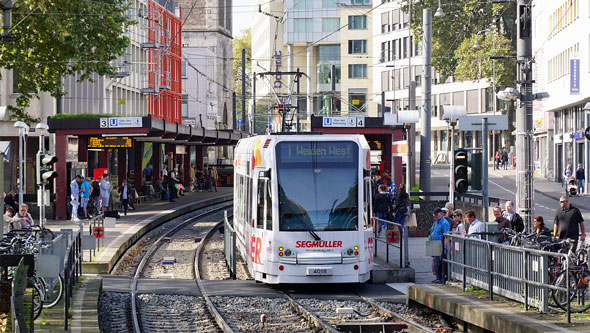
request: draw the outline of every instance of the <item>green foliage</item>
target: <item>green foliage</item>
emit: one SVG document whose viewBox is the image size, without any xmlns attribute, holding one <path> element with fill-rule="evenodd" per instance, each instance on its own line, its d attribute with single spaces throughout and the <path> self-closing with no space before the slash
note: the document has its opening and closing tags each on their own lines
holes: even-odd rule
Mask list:
<svg viewBox="0 0 590 333">
<path fill-rule="evenodd" d="M 242 35 L 239 37 L 234 39 L 232 44 L 233 50 L 233 55 L 232 64 L 234 76 L 233 81 L 233 91 L 236 92 L 237 98 L 237 110 L 242 110 L 241 102 L 242 90 L 242 49 L 246 49 L 246 95 L 249 91 L 252 84 L 250 75 L 251 71 L 251 58 L 252 54 L 251 49 L 251 29 L 245 29 L 241 31 Z"/>
<path fill-rule="evenodd" d="M 419 186 L 419 184 L 415 184 L 411 189 L 410 192 L 418 192 L 420 191 Z M 410 196 L 410 200 L 414 201 L 418 201 L 420 200 L 419 196 Z"/>
<path fill-rule="evenodd" d="M 460 60 L 455 53 L 465 41 L 482 30 L 488 29 L 495 25 L 501 31 L 505 32 L 507 36 L 513 36 L 514 30 L 515 7 L 513 2 L 498 4 L 470 0 L 442 1 L 442 6 L 445 16 L 441 18 L 434 17 L 438 4 L 438 0 L 406 0 L 402 0 L 403 10 L 407 11 L 411 1 L 412 5 L 411 27 L 417 40 L 422 40 L 423 32 L 422 26 L 423 22 L 423 8 L 430 8 L 432 13 L 432 63 L 442 77 L 443 81 L 448 77 L 456 74 L 455 70 Z M 514 67 L 509 70 L 514 71 Z"/>
<path fill-rule="evenodd" d="M 496 87 L 505 87 L 514 85 L 514 79 L 513 74 L 516 67 L 515 58 L 515 52 L 512 50 L 511 41 L 503 35 L 498 33 L 494 30 L 492 33 L 480 34 L 473 34 L 468 38 L 464 39 L 460 46 L 455 51 L 455 56 L 457 63 L 454 74 L 455 78 L 462 80 L 479 80 L 483 78 L 489 78 L 491 83 L 495 73 Z M 493 55 L 498 56 L 506 56 L 506 58 L 493 60 L 488 58 Z"/>
<path fill-rule="evenodd" d="M 62 113 L 54 115 L 50 118 L 55 119 L 92 119 L 96 118 L 117 117 L 122 117 L 118 115 L 106 114 L 90 114 L 86 113 L 76 114 L 67 114 Z"/>
<path fill-rule="evenodd" d="M 70 0 L 20 0 L 15 2 L 12 12 L 13 16 L 13 27 L 9 34 L 19 37 L 16 41 L 2 44 L 3 49 L 0 53 L 0 68 L 18 69 L 18 96 L 15 105 L 8 108 L 11 113 L 11 119 L 20 120 L 29 123 L 40 121 L 25 112 L 32 98 L 39 98 L 40 92 L 48 92 L 54 97 L 61 96 L 62 77 L 75 74 L 79 81 L 89 80 L 92 74 L 113 75 L 116 69 L 109 64 L 125 51 L 129 41 L 123 34 L 128 26 L 136 23 L 125 15 L 129 2 L 125 0 L 103 0 L 99 1 L 87 0 L 74 1 Z"/>
</svg>

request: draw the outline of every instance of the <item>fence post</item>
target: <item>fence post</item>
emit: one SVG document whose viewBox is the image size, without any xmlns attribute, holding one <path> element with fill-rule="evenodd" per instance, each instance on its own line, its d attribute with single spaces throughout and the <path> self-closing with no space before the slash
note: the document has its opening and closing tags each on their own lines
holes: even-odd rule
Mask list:
<svg viewBox="0 0 590 333">
<path fill-rule="evenodd" d="M 466 289 L 466 244 L 466 239 L 465 236 L 462 240 L 462 277 L 462 286 L 464 292 Z"/>
<path fill-rule="evenodd" d="M 529 267 L 527 257 L 526 249 L 523 248 L 522 251 L 523 260 L 522 261 L 524 268 L 523 272 L 524 276 L 523 283 L 524 281 L 524 310 L 527 311 L 529 310 L 529 283 L 528 285 L 527 280 L 529 277 Z M 569 285 L 569 280 L 568 283 Z"/>
<path fill-rule="evenodd" d="M 377 236 L 378 226 L 374 217 L 372 219 L 373 223 L 374 235 L 374 257 L 377 257 Z"/>
<path fill-rule="evenodd" d="M 567 297 L 567 323 L 570 324 L 571 322 L 571 311 L 570 302 L 571 298 L 569 297 L 570 293 L 570 286 L 569 279 L 570 275 L 569 266 L 569 255 L 567 259 L 566 257 L 566 273 Z"/>
<path fill-rule="evenodd" d="M 488 286 L 489 298 L 492 302 L 493 300 L 493 284 L 494 284 L 492 271 L 493 273 L 493 246 L 491 242 L 488 242 Z"/>
<path fill-rule="evenodd" d="M 27 332 L 27 327 L 24 312 L 24 297 L 27 281 L 28 266 L 24 264 L 24 257 L 20 261 L 15 273 L 12 284 L 11 307 L 12 316 L 15 332 Z M 33 320 L 30 326 L 34 326 Z M 33 311 L 31 311 L 32 316 Z"/>
<path fill-rule="evenodd" d="M 400 238 L 400 268 L 402 268 L 404 267 L 403 262 L 403 243 L 404 245 L 403 238 L 404 232 L 403 227 L 398 227 L 398 230 L 399 228 L 401 234 L 399 238 Z"/>
</svg>

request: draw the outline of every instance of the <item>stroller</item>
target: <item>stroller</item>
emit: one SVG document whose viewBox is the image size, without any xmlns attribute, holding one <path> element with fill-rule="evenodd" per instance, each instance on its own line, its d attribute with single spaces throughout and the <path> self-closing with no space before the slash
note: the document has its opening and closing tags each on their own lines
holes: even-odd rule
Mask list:
<svg viewBox="0 0 590 333">
<path fill-rule="evenodd" d="M 578 193 L 577 183 L 575 178 L 573 177 L 568 177 L 566 187 L 568 195 L 572 196 L 576 196 Z"/>
</svg>

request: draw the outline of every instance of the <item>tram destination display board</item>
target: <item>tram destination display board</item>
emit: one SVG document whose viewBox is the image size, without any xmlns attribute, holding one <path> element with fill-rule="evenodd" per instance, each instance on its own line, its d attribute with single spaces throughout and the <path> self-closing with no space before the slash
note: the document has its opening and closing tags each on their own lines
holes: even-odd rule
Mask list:
<svg viewBox="0 0 590 333">
<path fill-rule="evenodd" d="M 87 148 L 133 148 L 133 139 L 130 137 L 124 137 L 126 136 L 120 137 L 95 137 L 91 136 L 88 140 Z"/>
</svg>

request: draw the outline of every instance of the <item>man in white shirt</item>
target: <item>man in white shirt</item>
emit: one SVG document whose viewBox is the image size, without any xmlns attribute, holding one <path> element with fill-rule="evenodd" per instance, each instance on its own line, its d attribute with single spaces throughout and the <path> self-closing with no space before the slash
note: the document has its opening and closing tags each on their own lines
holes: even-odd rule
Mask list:
<svg viewBox="0 0 590 333">
<path fill-rule="evenodd" d="M 475 214 L 476 213 L 472 210 L 465 212 L 465 217 L 467 221 L 469 224 L 468 235 L 470 235 L 476 233 L 480 233 L 484 232 L 485 228 L 484 229 L 484 224 L 476 218 Z M 481 235 L 473 235 L 476 237 L 481 239 Z"/>
<path fill-rule="evenodd" d="M 77 222 L 81 221 L 78 217 L 78 208 L 80 204 L 79 198 L 80 190 L 80 184 L 82 180 L 81 176 L 77 175 L 76 175 L 74 179 L 72 181 L 70 185 L 71 195 L 71 201 L 72 209 L 71 220 Z"/>
</svg>

